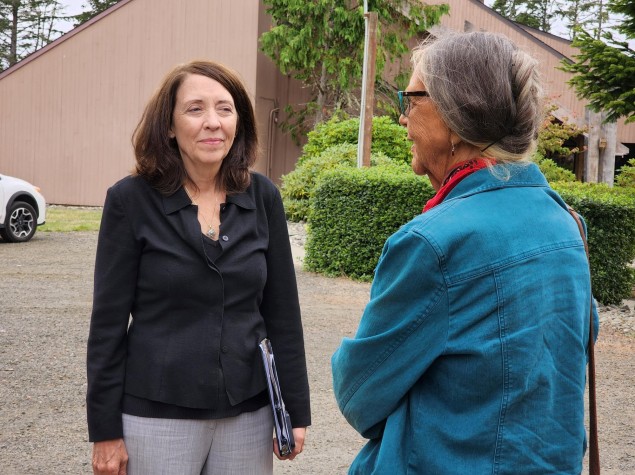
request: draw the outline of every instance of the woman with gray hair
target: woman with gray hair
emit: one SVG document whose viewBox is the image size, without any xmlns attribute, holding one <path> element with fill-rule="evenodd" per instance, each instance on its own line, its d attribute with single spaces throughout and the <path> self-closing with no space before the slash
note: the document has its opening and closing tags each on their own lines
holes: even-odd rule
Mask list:
<svg viewBox="0 0 635 475">
<path fill-rule="evenodd" d="M 588 266 L 581 235 L 565 204 L 529 158 L 534 149 L 542 116 L 542 91 L 536 61 L 503 36 L 480 32 L 462 34 L 450 33 L 421 45 L 412 53 L 414 72 L 406 90 L 398 92 L 401 120 L 413 142 L 412 168 L 416 174 L 427 175 L 437 192 L 419 215 L 388 239 L 378 264 L 370 298 L 354 338 L 345 338 L 332 359 L 335 396 L 348 422 L 369 441 L 349 468 L 351 474 L 510 474 L 581 473 L 585 444 L 584 411 L 585 374 L 591 295 Z"/>
</svg>

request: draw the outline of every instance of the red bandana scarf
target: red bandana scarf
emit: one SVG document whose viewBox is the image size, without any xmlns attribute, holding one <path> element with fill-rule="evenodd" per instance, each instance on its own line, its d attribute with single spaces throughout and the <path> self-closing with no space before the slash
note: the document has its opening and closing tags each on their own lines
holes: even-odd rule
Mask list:
<svg viewBox="0 0 635 475">
<path fill-rule="evenodd" d="M 481 158 L 477 158 L 462 162 L 452 169 L 443 182 L 442 187 L 437 192 L 434 197 L 427 202 L 422 212 L 424 213 L 435 206 L 441 203 L 455 186 L 463 179 L 476 171 L 486 167 L 491 163 L 491 159 Z"/>
</svg>

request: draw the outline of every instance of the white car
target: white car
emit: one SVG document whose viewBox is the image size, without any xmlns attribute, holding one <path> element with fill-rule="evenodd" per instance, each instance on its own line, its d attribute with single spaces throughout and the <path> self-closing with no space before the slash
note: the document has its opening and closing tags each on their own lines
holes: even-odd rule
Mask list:
<svg viewBox="0 0 635 475">
<path fill-rule="evenodd" d="M 46 204 L 45 199 L 40 192 L 40 189 L 23 180 L 0 174 L 0 235 L 6 242 L 25 242 L 31 239 L 35 233 L 37 226 L 45 224 L 46 215 Z"/>
</svg>

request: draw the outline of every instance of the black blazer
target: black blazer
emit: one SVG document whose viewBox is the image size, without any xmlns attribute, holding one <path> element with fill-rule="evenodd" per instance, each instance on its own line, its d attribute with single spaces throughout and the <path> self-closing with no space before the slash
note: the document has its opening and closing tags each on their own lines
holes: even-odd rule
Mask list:
<svg viewBox="0 0 635 475">
<path fill-rule="evenodd" d="M 218 376 L 222 370 L 224 386 L 231 404 L 237 404 L 262 392 L 266 386 L 257 345 L 267 335 L 273 346 L 285 402 L 295 428 L 310 425 L 309 393 L 297 287 L 284 211 L 278 190 L 266 177 L 253 173 L 250 187 L 244 193 L 228 196 L 222 215 L 219 243 L 223 251 L 211 264 L 206 256 L 197 212 L 183 188 L 168 197 L 163 196 L 140 177 L 126 177 L 108 190 L 103 212 L 95 265 L 94 296 L 87 355 L 88 388 L 87 393 L 87 411 L 90 441 L 122 438 L 121 405 L 123 394 L 189 408 L 210 408 L 219 389 Z"/>
</svg>

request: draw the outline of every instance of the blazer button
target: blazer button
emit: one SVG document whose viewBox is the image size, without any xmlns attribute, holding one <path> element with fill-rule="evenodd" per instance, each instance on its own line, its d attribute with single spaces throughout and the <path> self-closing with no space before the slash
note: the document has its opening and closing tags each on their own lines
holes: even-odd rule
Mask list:
<svg viewBox="0 0 635 475">
<path fill-rule="evenodd" d="M 221 350 L 222 352 L 223 353 L 227 353 L 228 349 L 227 346 L 222 346 Z"/>
<path fill-rule="evenodd" d="M 227 242 L 229 239 L 227 235 L 223 235 L 222 238 L 223 241 Z"/>
</svg>

